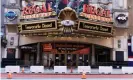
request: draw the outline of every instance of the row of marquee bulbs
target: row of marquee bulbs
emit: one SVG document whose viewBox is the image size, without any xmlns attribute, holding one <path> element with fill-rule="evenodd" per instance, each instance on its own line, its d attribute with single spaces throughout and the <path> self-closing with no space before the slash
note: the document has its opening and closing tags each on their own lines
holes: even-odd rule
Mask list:
<svg viewBox="0 0 133 80">
<path fill-rule="evenodd" d="M 75 36 L 73 37 L 81 38 L 85 38 L 89 37 L 94 38 L 102 38 L 107 39 L 112 38 L 108 36 L 108 37 L 101 36 L 91 35 L 87 35 L 85 36 Z M 70 36 L 54 36 L 48 35 L 44 37 L 51 37 L 58 38 L 56 37 L 63 38 L 67 38 L 65 37 L 69 38 L 73 38 Z M 29 34 L 31 35 L 26 34 L 22 34 L 22 36 L 26 37 L 33 36 L 35 35 L 33 35 Z"/>
</svg>

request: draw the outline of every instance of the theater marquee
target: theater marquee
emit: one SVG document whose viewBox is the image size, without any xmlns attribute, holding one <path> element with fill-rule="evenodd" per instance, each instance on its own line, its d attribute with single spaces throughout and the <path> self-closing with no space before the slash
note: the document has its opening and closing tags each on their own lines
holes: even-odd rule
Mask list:
<svg viewBox="0 0 133 80">
<path fill-rule="evenodd" d="M 103 26 L 95 24 L 91 24 L 86 22 L 79 22 L 79 30 L 83 30 L 87 31 L 98 32 L 103 33 L 112 34 L 112 27 Z"/>
<path fill-rule="evenodd" d="M 37 6 L 28 6 L 24 7 L 22 12 L 21 17 L 23 16 L 23 19 L 25 15 L 25 19 L 29 19 L 30 20 L 24 21 L 22 22 L 24 23 L 20 23 L 20 27 L 19 25 L 18 30 L 21 34 L 26 35 L 34 34 L 46 36 L 51 36 L 65 35 L 70 36 L 74 34 L 81 34 L 79 33 L 83 34 L 79 36 L 85 35 L 91 33 L 93 33 L 90 35 L 111 36 L 113 35 L 113 24 L 111 23 L 105 23 L 108 22 L 112 22 L 112 17 L 110 13 L 110 10 L 105 10 L 100 8 L 96 8 L 93 6 L 85 4 L 83 6 L 83 10 L 80 14 L 80 15 L 79 19 L 77 16 L 77 14 L 72 8 L 68 7 L 65 8 L 61 10 L 58 16 L 58 17 L 55 18 L 55 16 L 51 18 L 50 17 L 51 13 L 49 16 L 49 20 L 48 18 L 46 19 L 44 18 L 45 16 L 44 14 L 46 14 L 50 13 L 54 11 L 51 7 L 49 3 L 48 4 L 47 9 L 44 3 L 41 4 L 43 5 Z M 84 20 L 83 18 L 88 18 L 88 20 Z M 32 19 L 30 18 L 38 18 L 40 19 Z M 43 15 L 42 16 L 39 14 L 43 14 Z M 31 17 L 26 17 L 26 16 L 30 16 Z M 80 18 L 81 17 L 82 15 L 82 18 Z M 42 18 L 39 17 L 44 17 Z M 71 34 L 72 32 L 73 34 Z"/>
<path fill-rule="evenodd" d="M 38 22 L 33 23 L 21 24 L 21 31 L 33 31 L 40 30 L 53 29 L 57 29 L 57 25 L 56 20 L 54 20 L 50 21 Z"/>
</svg>

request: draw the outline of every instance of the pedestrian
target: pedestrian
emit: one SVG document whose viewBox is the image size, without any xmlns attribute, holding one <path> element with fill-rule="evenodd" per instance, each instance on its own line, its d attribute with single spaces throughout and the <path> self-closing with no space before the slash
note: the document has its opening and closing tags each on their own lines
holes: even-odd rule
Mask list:
<svg viewBox="0 0 133 80">
<path fill-rule="evenodd" d="M 52 58 L 50 58 L 50 64 L 49 69 L 53 68 L 51 69 L 53 69 L 54 65 L 54 60 L 53 62 Z"/>
</svg>

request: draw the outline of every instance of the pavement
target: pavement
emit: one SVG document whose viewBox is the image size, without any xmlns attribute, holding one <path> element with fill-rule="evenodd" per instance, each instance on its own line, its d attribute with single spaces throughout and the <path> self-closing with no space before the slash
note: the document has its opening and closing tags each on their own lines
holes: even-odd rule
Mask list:
<svg viewBox="0 0 133 80">
<path fill-rule="evenodd" d="M 66 74 L 82 74 L 77 72 L 79 71 L 77 69 L 73 69 L 73 73 L 69 73 L 72 71 L 69 69 L 68 69 Z M 55 74 L 53 69 L 48 70 L 50 69 L 45 69 L 44 72 L 44 74 Z M 120 69 L 113 69 L 112 75 L 113 74 L 122 74 L 122 70 Z M 91 69 L 91 73 L 88 74 L 99 74 L 98 71 L 98 69 Z M 30 68 L 24 68 L 24 72 L 27 73 L 31 73 L 30 70 Z M 0 73 L 5 73 L 5 68 L 1 68 L 1 72 Z M 22 68 L 21 69 L 22 71 Z"/>
<path fill-rule="evenodd" d="M 49 79 L 45 78 L 47 79 L 0 79 L 3 80 L 133 80 L 133 79 L 114 79 L 116 78 L 112 79 L 108 79 L 110 78 L 107 79 L 108 78 L 105 79 L 83 79 L 73 78 L 75 79 L 71 78 L 64 79 L 60 78 L 53 79 Z"/>
</svg>

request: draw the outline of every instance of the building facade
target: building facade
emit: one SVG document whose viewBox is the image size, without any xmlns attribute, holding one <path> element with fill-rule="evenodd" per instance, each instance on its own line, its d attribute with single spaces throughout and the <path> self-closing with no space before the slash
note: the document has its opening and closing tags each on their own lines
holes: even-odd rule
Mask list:
<svg viewBox="0 0 133 80">
<path fill-rule="evenodd" d="M 128 47 L 127 43 L 128 35 L 127 28 L 128 30 L 128 19 L 127 0 L 90 0 L 88 3 L 88 0 L 76 1 L 71 0 L 69 3 L 67 0 L 60 0 L 62 1 L 55 0 L 35 1 L 21 0 L 19 4 L 21 8 L 21 11 L 17 14 L 19 18 L 15 19 L 17 23 L 9 23 L 11 22 L 6 23 L 6 27 L 8 42 L 7 46 L 4 53 L 3 58 L 12 59 L 17 59 L 17 58 L 21 60 L 23 65 L 37 65 L 35 64 L 43 65 L 47 67 L 50 63 L 50 59 L 54 60 L 54 65 L 58 66 L 62 65 L 71 66 L 83 66 L 90 65 L 94 66 L 101 65 L 111 65 L 110 63 L 120 62 L 124 62 L 128 61 Z M 127 64 L 120 64 L 123 65 L 129 65 Z M 8 9 L 7 12 L 11 12 Z M 9 15 L 5 16 L 9 18 Z"/>
<path fill-rule="evenodd" d="M 20 8 L 21 10 L 20 5 L 20 0 L 1 0 L 2 2 L 3 11 L 2 9 L 3 14 L 2 12 L 2 17 L 1 21 L 3 21 L 2 24 L 3 22 L 2 26 L 4 35 L 3 34 L 4 38 L 3 36 L 2 41 L 1 54 L 2 58 L 2 65 L 5 65 L 9 63 L 7 62 L 12 63 L 14 63 L 17 58 L 18 60 L 17 54 L 18 56 L 18 38 L 17 27 L 19 22 Z M 13 62 L 8 62 L 11 61 Z M 13 55 L 15 56 L 12 56 Z"/>
</svg>

